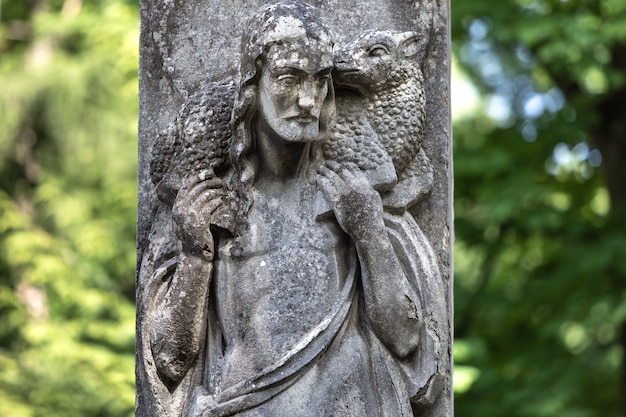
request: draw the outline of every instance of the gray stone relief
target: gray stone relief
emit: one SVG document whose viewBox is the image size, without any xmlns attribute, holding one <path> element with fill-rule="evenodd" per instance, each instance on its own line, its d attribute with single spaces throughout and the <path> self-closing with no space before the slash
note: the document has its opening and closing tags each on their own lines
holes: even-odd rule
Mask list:
<svg viewBox="0 0 626 417">
<path fill-rule="evenodd" d="M 447 3 L 374 0 L 358 25 L 340 18 L 350 11 L 350 3 L 286 1 L 262 6 L 253 1 L 237 4 L 167 1 L 142 3 L 142 63 L 140 78 L 140 140 L 137 308 L 137 416 L 451 416 L 450 211 L 450 151 L 447 70 Z M 240 52 L 228 47 L 234 29 L 239 29 Z M 214 30 L 230 36 L 202 40 Z M 203 23 L 203 7 L 213 12 Z M 207 47 L 219 56 L 201 55 Z M 212 28 L 210 19 L 217 19 L 219 28 Z"/>
</svg>

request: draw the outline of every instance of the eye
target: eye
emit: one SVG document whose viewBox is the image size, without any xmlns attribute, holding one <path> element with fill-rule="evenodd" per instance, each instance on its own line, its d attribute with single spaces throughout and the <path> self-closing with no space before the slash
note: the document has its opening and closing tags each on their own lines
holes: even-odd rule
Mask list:
<svg viewBox="0 0 626 417">
<path fill-rule="evenodd" d="M 368 55 L 374 57 L 380 57 L 385 55 L 389 55 L 389 51 L 387 47 L 385 45 L 381 44 L 377 44 L 371 47 L 370 47 L 368 51 Z"/>
<path fill-rule="evenodd" d="M 328 73 L 321 73 L 316 76 L 316 82 L 319 84 L 323 84 L 327 83 L 331 79 L 331 75 L 329 71 Z"/>
<path fill-rule="evenodd" d="M 292 74 L 282 74 L 277 77 L 277 81 L 281 83 L 283 85 L 289 87 L 296 86 L 299 82 L 299 78 L 296 76 Z"/>
</svg>

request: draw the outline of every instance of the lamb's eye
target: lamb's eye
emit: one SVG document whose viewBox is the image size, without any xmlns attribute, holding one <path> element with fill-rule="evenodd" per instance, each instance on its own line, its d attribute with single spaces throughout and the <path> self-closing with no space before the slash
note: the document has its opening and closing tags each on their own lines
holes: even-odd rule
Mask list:
<svg viewBox="0 0 626 417">
<path fill-rule="evenodd" d="M 378 57 L 384 56 L 389 54 L 389 51 L 386 46 L 381 44 L 377 44 L 377 45 L 372 46 L 368 51 L 369 56 Z"/>
</svg>

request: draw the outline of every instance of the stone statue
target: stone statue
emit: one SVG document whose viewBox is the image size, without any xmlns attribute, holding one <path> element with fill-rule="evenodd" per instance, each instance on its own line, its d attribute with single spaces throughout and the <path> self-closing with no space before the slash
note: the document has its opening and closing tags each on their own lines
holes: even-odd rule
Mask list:
<svg viewBox="0 0 626 417">
<path fill-rule="evenodd" d="M 425 105 L 421 60 L 425 45 L 416 32 L 368 31 L 340 47 L 314 7 L 297 0 L 263 6 L 250 20 L 242 41 L 239 76 L 206 84 L 186 99 L 174 121 L 157 137 L 150 162 L 150 175 L 158 199 L 148 246 L 140 265 L 138 282 L 137 415 L 173 417 L 254 416 L 396 416 L 435 415 L 440 396 L 449 389 L 449 331 L 445 290 L 435 252 L 409 210 L 429 195 L 433 180 L 433 168 L 421 145 Z"/>
</svg>

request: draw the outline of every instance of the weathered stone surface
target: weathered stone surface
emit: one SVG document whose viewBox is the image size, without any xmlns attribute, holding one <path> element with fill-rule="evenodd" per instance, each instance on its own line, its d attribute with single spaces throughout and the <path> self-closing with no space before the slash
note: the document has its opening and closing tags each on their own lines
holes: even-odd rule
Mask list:
<svg viewBox="0 0 626 417">
<path fill-rule="evenodd" d="M 142 1 L 137 304 L 137 416 L 451 416 L 451 321 L 450 306 L 451 178 L 448 77 L 447 2 L 398 0 L 284 2 L 262 6 L 260 1 Z"/>
</svg>

